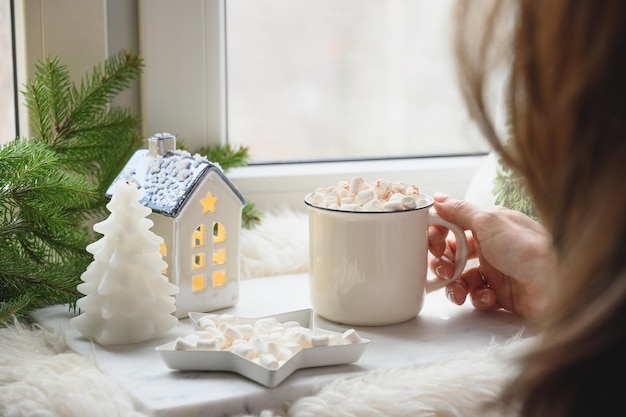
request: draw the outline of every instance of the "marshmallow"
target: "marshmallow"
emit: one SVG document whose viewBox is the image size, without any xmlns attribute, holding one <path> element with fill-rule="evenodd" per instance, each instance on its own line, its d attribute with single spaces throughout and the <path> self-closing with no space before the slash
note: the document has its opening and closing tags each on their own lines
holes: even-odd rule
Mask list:
<svg viewBox="0 0 626 417">
<path fill-rule="evenodd" d="M 371 189 L 361 190 L 358 194 L 357 193 L 354 199 L 354 203 L 361 205 L 361 206 L 375 199 L 377 199 L 377 196 L 375 190 Z"/>
<path fill-rule="evenodd" d="M 239 324 L 239 320 L 238 316 L 227 314 L 222 314 L 218 316 L 218 318 L 220 323 L 225 323 L 233 325 Z"/>
<path fill-rule="evenodd" d="M 315 206 L 344 211 L 360 211 L 371 212 L 415 210 L 428 204 L 427 200 L 419 194 L 419 188 L 414 185 L 407 186 L 402 182 L 391 182 L 382 178 L 368 184 L 362 177 L 355 177 L 350 181 L 339 181 L 336 186 L 318 188 L 307 197 L 307 202 Z"/>
<path fill-rule="evenodd" d="M 248 340 L 254 335 L 254 327 L 250 324 L 242 324 L 235 327 L 240 333 L 242 335 L 243 339 Z"/>
<path fill-rule="evenodd" d="M 217 317 L 213 315 L 207 315 L 198 320 L 198 327 L 199 327 L 204 330 L 205 328 L 209 327 L 213 328 L 217 328 L 216 324 L 218 321 Z"/>
<path fill-rule="evenodd" d="M 354 329 L 349 329 L 344 332 L 342 336 L 343 340 L 347 343 L 354 344 L 359 343 L 363 340 L 362 339 Z"/>
<path fill-rule="evenodd" d="M 340 190 L 340 194 L 342 192 L 350 192 L 350 183 L 347 181 L 339 181 L 336 188 Z"/>
<path fill-rule="evenodd" d="M 414 185 L 411 185 L 406 189 L 405 194 L 409 196 L 413 196 L 415 197 L 419 196 L 419 191 L 418 187 Z"/>
<path fill-rule="evenodd" d="M 396 199 L 387 202 L 383 204 L 383 210 L 386 211 L 402 211 L 403 207 L 402 202 Z"/>
<path fill-rule="evenodd" d="M 278 353 L 277 357 L 279 361 L 286 361 L 290 359 L 294 354 L 295 352 L 290 349 L 286 347 L 281 347 L 280 351 Z"/>
<path fill-rule="evenodd" d="M 257 353 L 255 349 L 247 344 L 243 343 L 238 343 L 232 347 L 231 351 L 234 353 L 244 357 L 248 359 L 254 359 L 257 355 Z"/>
<path fill-rule="evenodd" d="M 268 341 L 265 346 L 265 352 L 271 354 L 275 356 L 277 356 L 280 350 L 280 346 L 279 345 L 276 341 L 272 340 Z"/>
<path fill-rule="evenodd" d="M 333 204 L 338 204 L 339 200 L 340 201 L 337 197 L 330 195 L 328 195 L 324 197 L 324 199 L 323 203 L 327 206 Z"/>
<path fill-rule="evenodd" d="M 315 335 L 311 337 L 311 347 L 328 346 L 330 343 L 330 339 L 328 335 Z"/>
<path fill-rule="evenodd" d="M 357 204 L 359 203 L 355 202 L 355 198 L 352 196 L 345 196 L 340 199 L 341 206 L 347 205 L 350 204 Z"/>
<path fill-rule="evenodd" d="M 339 207 L 340 210 L 347 211 L 360 211 L 361 207 L 359 204 L 353 203 L 351 204 L 343 204 L 340 206 Z"/>
<path fill-rule="evenodd" d="M 226 326 L 223 333 L 227 340 L 231 343 L 235 340 L 238 339 L 243 339 L 243 336 L 239 330 L 233 326 L 229 325 L 226 325 Z"/>
<path fill-rule="evenodd" d="M 353 329 L 348 330 L 341 335 L 333 334 L 315 334 L 311 328 L 301 326 L 297 321 L 278 322 L 274 317 L 259 319 L 251 323 L 240 323 L 239 318 L 235 316 L 225 315 L 218 316 L 208 315 L 196 321 L 198 326 L 204 325 L 204 329 L 197 330 L 192 334 L 177 339 L 174 345 L 174 350 L 202 350 L 223 351 L 227 350 L 271 370 L 277 369 L 302 349 L 344 344 L 358 343 L 363 341 Z"/>
<path fill-rule="evenodd" d="M 365 180 L 361 177 L 355 177 L 351 180 L 349 189 L 351 193 L 351 194 L 355 195 L 366 188 L 366 184 Z"/>
<path fill-rule="evenodd" d="M 351 195 L 350 192 L 349 187 L 347 188 L 339 188 L 339 197 L 342 198 L 348 197 Z"/>
<path fill-rule="evenodd" d="M 312 196 L 310 200 L 311 203 L 315 205 L 319 205 L 324 202 L 325 196 L 326 195 L 319 191 L 316 191 Z"/>
<path fill-rule="evenodd" d="M 192 349 L 196 348 L 197 344 L 197 343 L 191 341 L 180 337 L 176 340 L 174 348 L 176 350 L 185 350 Z"/>
<path fill-rule="evenodd" d="M 363 211 L 373 212 L 380 211 L 384 211 L 383 203 L 380 200 L 376 199 L 370 201 L 363 205 L 362 210 Z"/>
<path fill-rule="evenodd" d="M 389 193 L 389 183 L 387 180 L 383 179 L 379 179 L 374 182 L 373 189 L 375 190 L 377 197 L 383 199 L 387 198 L 387 197 Z"/>
<path fill-rule="evenodd" d="M 260 354 L 258 360 L 259 358 L 259 363 L 260 365 L 269 369 L 274 370 L 278 369 L 280 365 L 277 359 L 274 355 L 270 354 Z"/>
<path fill-rule="evenodd" d="M 226 342 L 218 338 L 212 338 L 208 339 L 199 339 L 197 342 L 196 347 L 200 349 L 211 350 L 221 350 L 221 346 Z"/>
<path fill-rule="evenodd" d="M 401 203 L 403 208 L 408 210 L 417 208 L 417 204 L 415 198 L 411 196 L 406 196 L 401 199 Z"/>
<path fill-rule="evenodd" d="M 404 194 L 406 193 L 406 187 L 404 183 L 400 182 L 392 182 L 391 185 L 391 189 L 393 193 L 397 193 Z"/>
</svg>

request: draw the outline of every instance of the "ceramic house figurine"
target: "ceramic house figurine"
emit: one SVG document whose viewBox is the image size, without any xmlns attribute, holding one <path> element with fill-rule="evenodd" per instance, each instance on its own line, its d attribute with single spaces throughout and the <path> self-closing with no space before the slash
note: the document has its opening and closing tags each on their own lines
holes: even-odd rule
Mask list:
<svg viewBox="0 0 626 417">
<path fill-rule="evenodd" d="M 176 317 L 185 319 L 190 311 L 207 312 L 236 305 L 239 297 L 240 245 L 241 217 L 245 199 L 224 173 L 220 166 L 199 155 L 176 149 L 176 137 L 163 132 L 148 138 L 148 149 L 137 150 L 108 190 L 106 196 L 110 199 L 118 181 L 134 182 L 142 194 L 140 202 L 153 211 L 148 217 L 155 223 L 151 230 L 165 240 L 160 251 L 168 267 L 163 272 L 170 282 L 179 286 L 179 292 L 176 296 Z"/>
</svg>

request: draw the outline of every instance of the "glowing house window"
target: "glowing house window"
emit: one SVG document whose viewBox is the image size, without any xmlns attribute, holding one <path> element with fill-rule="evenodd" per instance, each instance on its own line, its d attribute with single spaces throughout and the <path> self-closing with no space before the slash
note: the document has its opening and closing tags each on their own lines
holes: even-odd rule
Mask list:
<svg viewBox="0 0 626 417">
<path fill-rule="evenodd" d="M 217 222 L 215 222 L 213 228 L 213 243 L 217 243 L 224 242 L 226 239 L 226 232 L 225 228 L 221 223 Z"/>
<path fill-rule="evenodd" d="M 199 254 L 194 254 L 192 258 L 192 269 L 199 269 L 205 267 L 205 254 L 203 253 L 197 253 Z"/>
<path fill-rule="evenodd" d="M 205 226 L 203 225 L 199 225 L 193 233 L 192 238 L 192 247 L 199 247 L 204 246 L 205 233 L 204 232 Z"/>
<path fill-rule="evenodd" d="M 226 284 L 226 271 L 215 271 L 213 274 L 213 288 L 223 286 Z"/>
<path fill-rule="evenodd" d="M 218 249 L 213 251 L 213 264 L 215 265 L 222 264 L 226 263 L 226 249 Z"/>
<path fill-rule="evenodd" d="M 205 275 L 197 275 L 192 277 L 191 282 L 191 288 L 193 293 L 201 292 L 202 291 L 206 289 L 205 279 Z"/>
<path fill-rule="evenodd" d="M 165 242 L 162 242 L 160 245 L 160 253 L 164 258 L 167 254 L 167 246 Z M 163 274 L 167 274 L 167 268 L 165 268 L 161 271 Z"/>
</svg>

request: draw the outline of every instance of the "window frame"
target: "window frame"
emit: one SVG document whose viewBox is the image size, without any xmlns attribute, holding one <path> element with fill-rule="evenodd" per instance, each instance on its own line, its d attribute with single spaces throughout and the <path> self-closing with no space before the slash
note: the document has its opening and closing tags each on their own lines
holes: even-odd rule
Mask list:
<svg viewBox="0 0 626 417">
<path fill-rule="evenodd" d="M 72 37 L 72 46 L 62 51 L 64 61 L 81 63 L 90 67 L 94 62 L 82 63 L 79 51 L 90 41 L 103 59 L 121 48 L 138 50 L 146 63 L 138 86 L 129 100 L 116 103 L 141 112 L 144 137 L 164 130 L 174 134 L 191 149 L 224 144 L 227 137 L 227 113 L 225 26 L 226 0 L 186 0 L 178 3 L 167 0 L 85 0 L 90 8 L 101 8 L 102 14 L 83 14 L 72 17 L 87 25 L 103 30 L 92 37 Z M 369 180 L 380 178 L 403 181 L 419 186 L 424 193 L 444 192 L 458 198 L 463 198 L 472 178 L 486 158 L 486 154 L 361 161 L 250 165 L 229 170 L 227 174 L 247 200 L 262 210 L 286 207 L 304 210 L 303 197 L 314 188 L 361 176 Z M 18 84 L 24 86 L 34 59 L 43 53 L 41 28 L 32 16 L 38 17 L 36 4 L 15 0 L 16 10 Z M 46 25 L 46 37 L 66 39 L 72 25 Z M 27 111 L 20 111 L 20 133 L 28 135 Z M 61 5 L 69 6 L 73 2 L 65 1 Z M 80 56 L 71 56 L 74 50 Z M 84 19 L 95 19 L 91 23 Z"/>
<path fill-rule="evenodd" d="M 174 129 L 176 134 L 192 148 L 225 144 L 227 136 L 227 98 L 226 83 L 227 77 L 225 24 L 226 0 L 201 0 L 178 2 L 163 0 L 140 0 L 142 52 L 147 68 L 143 81 L 144 92 L 142 105 L 146 132 Z M 371 180 L 378 178 L 398 180 L 417 185 L 426 193 L 444 192 L 458 198 L 463 198 L 474 174 L 484 161 L 486 153 L 470 155 L 379 160 L 375 161 L 322 162 L 250 165 L 229 170 L 229 177 L 247 199 L 263 210 L 285 206 L 294 209 L 304 209 L 303 196 L 317 187 L 329 185 L 358 176 Z M 180 88 L 174 91 L 159 89 L 177 68 L 185 68 L 185 75 Z M 185 29 L 167 23 L 185 18 Z M 171 58 L 164 62 L 163 55 Z M 194 88 L 193 81 L 200 80 Z"/>
</svg>

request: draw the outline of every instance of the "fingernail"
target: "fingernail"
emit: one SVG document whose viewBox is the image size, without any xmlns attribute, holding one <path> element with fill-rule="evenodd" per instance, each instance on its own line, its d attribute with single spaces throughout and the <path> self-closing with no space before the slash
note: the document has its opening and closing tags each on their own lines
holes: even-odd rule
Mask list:
<svg viewBox="0 0 626 417">
<path fill-rule="evenodd" d="M 491 295 L 489 291 L 486 291 L 481 294 L 480 299 L 481 304 L 486 305 L 486 306 L 491 305 Z"/>
<path fill-rule="evenodd" d="M 449 288 L 446 292 L 446 296 L 450 302 L 452 302 L 456 304 L 458 304 L 456 301 L 454 291 L 450 289 Z"/>
<path fill-rule="evenodd" d="M 446 269 L 443 265 L 440 265 L 436 267 L 435 272 L 437 276 L 443 279 L 449 279 L 449 276 Z"/>
</svg>

